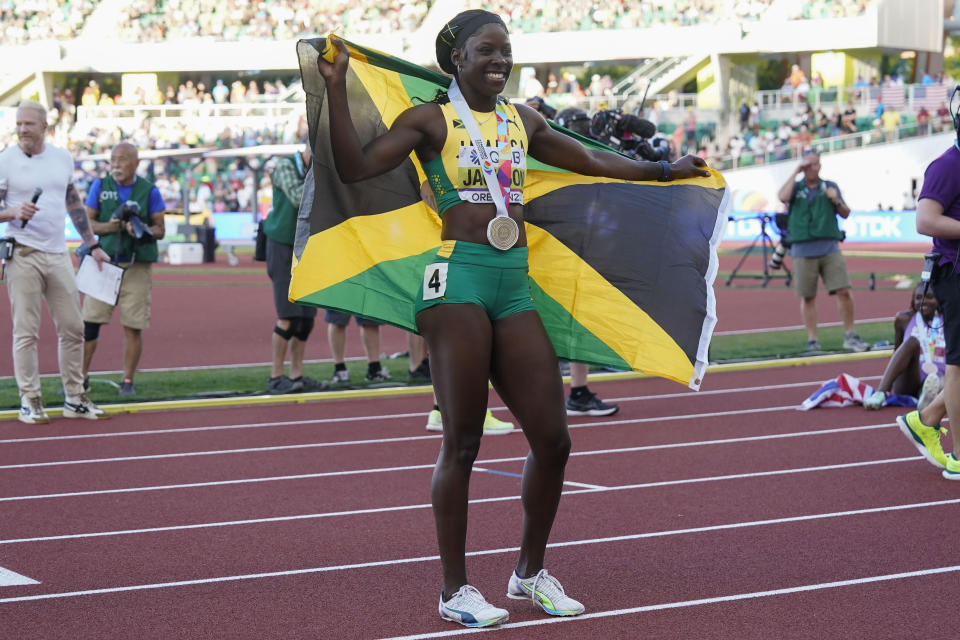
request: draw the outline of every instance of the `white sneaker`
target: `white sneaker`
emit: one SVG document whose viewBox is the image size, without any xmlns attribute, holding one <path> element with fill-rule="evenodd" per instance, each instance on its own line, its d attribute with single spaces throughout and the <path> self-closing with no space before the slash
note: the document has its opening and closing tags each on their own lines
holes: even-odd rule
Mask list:
<svg viewBox="0 0 960 640">
<path fill-rule="evenodd" d="M 511 433 L 514 429 L 514 425 L 512 422 L 502 421 L 494 417 L 490 410 L 487 410 L 484 422 L 483 429 L 484 435 L 497 435 Z"/>
<path fill-rule="evenodd" d="M 37 396 L 33 397 L 22 396 L 18 419 L 22 422 L 29 424 L 45 424 L 50 422 L 49 416 L 45 411 L 41 397 Z"/>
<path fill-rule="evenodd" d="M 93 420 L 110 418 L 108 414 L 93 403 L 89 398 L 85 392 L 78 397 L 66 397 L 63 408 L 63 416 L 67 418 L 81 418 Z"/>
<path fill-rule="evenodd" d="M 584 605 L 566 595 L 562 586 L 556 578 L 548 574 L 547 570 L 542 569 L 537 575 L 524 579 L 519 578 L 514 570 L 509 581 L 507 596 L 513 599 L 531 600 L 549 614 L 557 616 L 575 616 L 584 612 Z"/>
<path fill-rule="evenodd" d="M 942 380 L 938 374 L 933 373 L 928 375 L 924 382 L 918 399 L 917 410 L 921 411 L 932 403 L 942 389 Z"/>
<path fill-rule="evenodd" d="M 341 370 L 335 370 L 330 380 L 330 384 L 348 383 L 350 379 L 350 375 L 348 370 L 345 369 Z"/>
<path fill-rule="evenodd" d="M 863 403 L 864 408 L 871 410 L 878 410 L 882 408 L 886 399 L 886 394 L 883 392 L 878 390 L 866 398 Z"/>
<path fill-rule="evenodd" d="M 863 352 L 869 350 L 869 345 L 864 341 L 861 338 L 856 332 L 850 332 L 845 335 L 843 343 L 843 349 L 850 350 L 857 352 Z"/>
<path fill-rule="evenodd" d="M 430 411 L 425 429 L 429 431 L 442 432 L 443 429 L 441 412 L 435 409 Z"/>
<path fill-rule="evenodd" d="M 495 607 L 487 602 L 476 588 L 469 585 L 465 585 L 445 603 L 442 594 L 439 603 L 439 614 L 443 619 L 457 622 L 468 627 L 485 627 L 498 624 L 508 619 L 508 611 Z"/>
</svg>

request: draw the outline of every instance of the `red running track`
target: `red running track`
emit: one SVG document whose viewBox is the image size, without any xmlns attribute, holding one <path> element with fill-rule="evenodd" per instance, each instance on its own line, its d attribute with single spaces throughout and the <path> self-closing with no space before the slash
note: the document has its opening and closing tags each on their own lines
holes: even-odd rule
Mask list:
<svg viewBox="0 0 960 640">
<path fill-rule="evenodd" d="M 216 275 L 191 273 L 189 267 L 158 266 L 155 271 L 151 326 L 145 333 L 140 369 L 215 365 L 221 366 L 268 362 L 270 357 L 272 328 L 275 321 L 271 290 L 266 275 L 231 272 L 230 267 L 222 266 Z M 756 279 L 736 279 L 729 288 L 721 280 L 715 285 L 718 315 L 717 332 L 792 326 L 801 324 L 799 304 L 793 291 L 784 287 L 782 279 L 771 281 L 767 288 L 759 288 Z M 864 282 L 854 281 L 856 314 L 859 319 L 891 318 L 909 304 L 910 292 L 891 289 L 892 283 L 880 282 L 882 289 L 867 291 Z M 122 329 L 118 317 L 102 329 L 93 368 L 96 372 L 121 370 Z M 911 275 L 918 269 L 916 256 L 907 253 L 903 259 L 848 258 L 850 272 L 900 272 Z M 41 373 L 57 374 L 56 338 L 51 320 L 45 312 L 42 323 L 39 352 Z M 330 358 L 322 315 L 307 345 L 305 357 L 309 360 Z M 381 351 L 387 355 L 407 350 L 406 332 L 387 326 L 382 329 Z M 820 322 L 840 321 L 834 300 L 821 290 L 819 298 Z M 347 357 L 364 357 L 359 330 L 352 322 L 348 331 Z M 13 333 L 8 304 L 0 303 L 0 349 L 10 349 L 1 342 Z M 762 266 L 759 253 L 753 253 L 744 266 L 744 272 L 759 272 Z M 740 258 L 724 255 L 720 261 L 721 272 L 729 272 Z M 0 376 L 13 376 L 12 360 L 3 357 L 0 361 Z M 259 263 L 245 262 L 241 266 L 248 268 Z"/>
<path fill-rule="evenodd" d="M 520 433 L 485 438 L 472 480 L 468 550 L 471 581 L 511 615 L 497 638 L 943 638 L 944 621 L 934 605 L 960 599 L 960 564 L 949 524 L 960 518 L 960 496 L 894 427 L 895 410 L 869 412 L 856 408 L 799 412 L 793 408 L 821 382 L 843 370 L 875 383 L 881 362 L 858 362 L 711 374 L 699 394 L 659 379 L 591 383 L 601 395 L 621 403 L 621 413 L 608 419 L 570 419 L 574 447 L 547 565 L 587 607 L 587 615 L 571 620 L 548 618 L 528 603 L 505 599 L 504 590 L 515 559 L 520 527 L 519 477 L 527 447 Z M 464 628 L 439 619 L 435 608 L 441 581 L 429 501 L 429 481 L 440 438 L 423 430 L 429 395 L 390 398 L 330 399 L 308 404 L 121 415 L 100 423 L 56 420 L 43 428 L 0 422 L 0 566 L 39 583 L 0 587 L 0 619 L 8 638 L 428 638 L 459 635 Z M 495 413 L 507 417 L 492 395 Z"/>
</svg>

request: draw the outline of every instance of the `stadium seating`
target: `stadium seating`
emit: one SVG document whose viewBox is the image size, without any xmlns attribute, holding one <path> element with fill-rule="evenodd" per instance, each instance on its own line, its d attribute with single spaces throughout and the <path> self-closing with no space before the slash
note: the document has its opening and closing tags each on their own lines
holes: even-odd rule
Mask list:
<svg viewBox="0 0 960 640">
<path fill-rule="evenodd" d="M 70 39 L 78 35 L 88 15 L 93 11 L 97 4 L 95 0 L 3 0 L 0 4 L 0 42 L 6 45 L 14 45 L 34 41 L 53 39 Z"/>
<path fill-rule="evenodd" d="M 433 0 L 416 0 L 389 4 L 371 0 L 266 0 L 260 3 L 251 3 L 240 0 L 204 0 L 189 2 L 182 0 L 136 0 L 124 10 L 120 23 L 120 39 L 130 42 L 148 42 L 174 39 L 204 37 L 228 41 L 255 39 L 289 40 L 304 36 L 335 31 L 348 37 L 356 35 L 415 31 L 429 10 Z"/>
</svg>

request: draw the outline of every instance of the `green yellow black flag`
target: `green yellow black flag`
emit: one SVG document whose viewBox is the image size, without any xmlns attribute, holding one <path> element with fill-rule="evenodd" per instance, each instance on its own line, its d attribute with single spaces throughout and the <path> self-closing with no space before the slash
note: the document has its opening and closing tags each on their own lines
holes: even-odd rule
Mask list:
<svg viewBox="0 0 960 640">
<path fill-rule="evenodd" d="M 528 156 L 525 192 L 530 284 L 534 302 L 559 356 L 574 361 L 645 372 L 699 388 L 707 362 L 708 346 L 716 320 L 713 284 L 717 269 L 716 247 L 725 224 L 726 186 L 721 175 L 665 183 L 635 182 L 583 176 L 543 164 Z M 301 201 L 290 295 L 293 301 L 369 317 L 415 332 L 414 303 L 427 264 L 432 262 L 440 243 L 440 218 L 421 200 L 420 187 L 426 177 L 414 153 L 399 167 L 382 176 L 351 185 L 341 184 L 334 166 L 325 111 L 325 83 L 316 65 L 326 39 L 302 40 L 297 44 L 314 164 Z M 401 112 L 447 88 L 450 78 L 391 56 L 346 42 L 350 56 L 347 84 L 351 115 L 363 145 L 384 132 Z M 582 144 L 606 148 L 578 136 Z"/>
</svg>

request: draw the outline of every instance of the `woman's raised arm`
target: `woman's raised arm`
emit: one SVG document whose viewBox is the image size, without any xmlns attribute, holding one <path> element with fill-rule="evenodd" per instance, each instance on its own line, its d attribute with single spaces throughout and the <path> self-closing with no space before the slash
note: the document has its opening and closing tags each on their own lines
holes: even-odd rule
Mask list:
<svg viewBox="0 0 960 640">
<path fill-rule="evenodd" d="M 575 140 L 552 129 L 540 114 L 525 105 L 517 104 L 517 108 L 521 115 L 530 140 L 530 154 L 542 162 L 585 175 L 640 181 L 658 180 L 665 170 L 660 163 L 632 160 L 612 151 L 588 149 Z M 709 172 L 702 168 L 707 164 L 699 157 L 687 155 L 670 165 L 669 180 L 710 176 Z"/>
<path fill-rule="evenodd" d="M 400 165 L 409 154 L 427 140 L 427 132 L 433 109 L 437 109 L 436 105 L 426 104 L 410 108 L 398 116 L 387 133 L 362 146 L 350 115 L 346 85 L 346 75 L 350 57 L 344 44 L 338 40 L 332 40 L 338 51 L 333 62 L 329 62 L 321 56 L 318 60 L 318 68 L 326 83 L 330 135 L 336 169 L 341 180 L 346 183 L 356 182 L 383 174 Z"/>
</svg>

